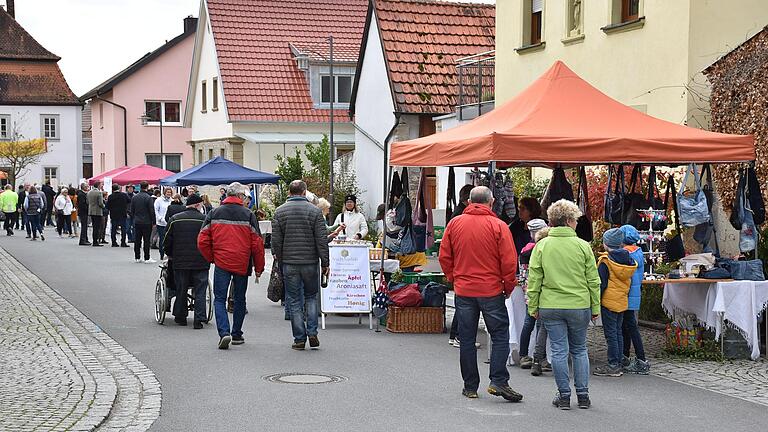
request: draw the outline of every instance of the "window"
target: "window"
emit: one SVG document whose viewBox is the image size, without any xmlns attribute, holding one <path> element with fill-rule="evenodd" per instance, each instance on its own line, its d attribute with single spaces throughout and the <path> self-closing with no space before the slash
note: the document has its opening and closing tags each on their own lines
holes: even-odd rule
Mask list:
<svg viewBox="0 0 768 432">
<path fill-rule="evenodd" d="M 172 172 L 177 173 L 181 171 L 181 154 L 164 154 L 165 164 L 162 164 L 162 159 L 160 154 L 149 154 L 145 154 L 146 164 L 156 167 L 165 169 Z"/>
<path fill-rule="evenodd" d="M 346 104 L 350 103 L 351 95 L 352 81 L 353 77 L 349 75 L 334 75 L 335 86 L 334 91 L 335 92 L 334 103 L 339 103 Z M 330 75 L 321 75 L 321 103 L 331 103 L 331 82 Z"/>
<path fill-rule="evenodd" d="M 104 111 L 104 103 L 100 103 L 99 106 L 99 124 L 100 128 L 103 128 L 104 127 L 103 123 Z"/>
<path fill-rule="evenodd" d="M 202 81 L 201 94 L 202 111 L 204 114 L 207 110 L 207 84 L 205 80 Z"/>
<path fill-rule="evenodd" d="M 622 0 L 621 11 L 621 22 L 624 23 L 636 20 L 639 18 L 639 6 L 640 0 Z"/>
<path fill-rule="evenodd" d="M 202 149 L 198 149 L 198 158 L 197 163 L 199 164 L 203 162 L 203 151 Z"/>
<path fill-rule="evenodd" d="M 57 173 L 57 167 L 44 167 L 44 183 L 49 182 L 52 186 L 56 184 L 57 184 L 58 180 Z"/>
<path fill-rule="evenodd" d="M 223 147 L 221 150 L 220 148 L 220 155 L 222 158 L 226 158 L 226 151 Z"/>
<path fill-rule="evenodd" d="M 145 114 L 149 117 L 147 125 L 159 125 L 162 117 L 164 126 L 181 126 L 180 102 L 176 101 L 145 101 Z"/>
<path fill-rule="evenodd" d="M 12 132 L 11 131 L 10 119 L 10 115 L 0 115 L 0 140 L 10 140 Z"/>
<path fill-rule="evenodd" d="M 57 140 L 60 138 L 59 125 L 59 115 L 41 115 L 41 137 L 52 140 Z"/>
<path fill-rule="evenodd" d="M 212 149 L 208 149 L 208 160 L 213 159 L 213 152 L 215 151 L 211 148 Z"/>
<path fill-rule="evenodd" d="M 530 32 L 530 38 L 529 45 L 535 45 L 540 43 L 542 39 L 543 10 L 543 0 L 531 0 L 531 9 Z"/>
<path fill-rule="evenodd" d="M 217 112 L 218 108 L 218 79 L 219 78 L 215 77 L 212 80 L 212 110 Z"/>
</svg>

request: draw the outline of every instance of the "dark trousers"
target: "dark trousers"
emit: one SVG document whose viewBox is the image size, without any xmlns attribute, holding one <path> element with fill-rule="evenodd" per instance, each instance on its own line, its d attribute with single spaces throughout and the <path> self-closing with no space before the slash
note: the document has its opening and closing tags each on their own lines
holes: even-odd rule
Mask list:
<svg viewBox="0 0 768 432">
<path fill-rule="evenodd" d="M 45 211 L 45 225 L 52 226 L 54 225 L 53 220 L 52 218 L 54 209 L 52 204 L 46 206 Z M 47 196 L 46 199 L 48 199 Z"/>
<path fill-rule="evenodd" d="M 125 220 L 120 221 L 112 220 L 111 231 L 111 240 L 113 245 L 117 243 L 116 237 L 117 239 L 117 230 L 119 226 L 121 233 L 121 244 L 126 244 L 127 226 L 127 221 Z"/>
<path fill-rule="evenodd" d="M 646 360 L 643 342 L 639 330 L 637 319 L 637 311 L 632 310 L 628 310 L 623 313 L 622 334 L 623 332 L 623 354 L 625 357 L 629 357 L 631 347 L 634 346 L 635 353 L 637 358 L 644 361 Z"/>
<path fill-rule="evenodd" d="M 134 241 L 134 247 L 135 259 L 141 259 L 141 251 L 143 245 L 143 250 L 144 260 L 150 260 L 150 239 L 152 231 L 152 225 L 146 224 L 134 224 L 134 231 L 135 236 Z"/>
<path fill-rule="evenodd" d="M 33 238 L 37 238 L 38 231 L 42 237 L 43 231 L 42 219 L 43 215 L 39 214 L 31 215 L 27 214 L 28 222 L 28 232 Z"/>
<path fill-rule="evenodd" d="M 92 232 L 93 246 L 98 245 L 101 238 L 101 233 L 103 221 L 102 222 L 103 216 L 91 215 L 92 228 Z"/>
<path fill-rule="evenodd" d="M 17 216 L 16 218 L 15 229 L 20 230 L 21 230 L 25 229 L 26 223 L 26 215 L 23 210 L 24 209 L 17 209 Z"/>
<path fill-rule="evenodd" d="M 13 233 L 13 229 L 16 223 L 17 213 L 18 212 L 5 212 L 5 216 L 4 227 L 5 231 L 10 235 L 14 234 Z"/>
<path fill-rule="evenodd" d="M 623 343 L 622 325 L 623 321 L 623 312 L 613 312 L 604 307 L 601 307 L 601 315 L 604 334 L 606 339 L 608 363 L 610 367 L 620 367 L 622 363 Z"/>
<path fill-rule="evenodd" d="M 456 311 L 454 311 L 454 315 L 452 321 L 449 335 L 449 339 L 456 339 L 456 338 L 458 334 L 458 324 L 459 320 L 458 320 Z"/>
<path fill-rule="evenodd" d="M 186 319 L 188 315 L 187 290 L 191 287 L 194 291 L 194 321 L 201 322 L 207 320 L 207 314 L 205 298 L 208 285 L 208 270 L 184 270 L 174 269 L 175 289 L 175 294 L 176 300 L 174 301 L 173 314 L 176 318 L 181 318 Z"/>
<path fill-rule="evenodd" d="M 460 344 L 460 364 L 465 390 L 477 391 L 480 381 L 477 363 L 477 349 L 475 345 L 480 314 L 482 312 L 486 327 L 490 334 L 492 343 L 490 365 L 490 383 L 499 386 L 508 385 L 509 375 L 506 365 L 510 350 L 509 343 L 509 319 L 503 295 L 485 298 L 481 297 L 466 297 L 455 295 L 456 312 L 459 318 L 458 328 Z"/>
<path fill-rule="evenodd" d="M 87 212 L 82 212 L 78 213 L 78 217 L 80 222 L 80 240 L 79 242 L 81 245 L 89 242 L 87 229 L 88 225 L 88 217 Z"/>
<path fill-rule="evenodd" d="M 56 215 L 57 223 L 57 232 L 60 236 L 64 233 L 68 234 L 72 234 L 71 215 L 58 214 Z"/>
<path fill-rule="evenodd" d="M 520 338 L 520 342 L 519 353 L 521 357 L 529 356 L 529 352 L 530 338 L 533 331 L 536 325 L 536 319 L 532 316 L 526 313 L 524 324 L 521 333 Z"/>
</svg>

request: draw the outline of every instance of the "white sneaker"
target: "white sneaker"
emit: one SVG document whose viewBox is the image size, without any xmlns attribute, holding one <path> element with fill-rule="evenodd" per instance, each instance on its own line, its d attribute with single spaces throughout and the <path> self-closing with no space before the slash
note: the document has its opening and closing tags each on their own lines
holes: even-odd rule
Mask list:
<svg viewBox="0 0 768 432">
<path fill-rule="evenodd" d="M 143 263 L 143 260 L 141 259 L 135 259 L 135 262 L 138 263 Z"/>
<path fill-rule="evenodd" d="M 150 258 L 150 259 L 143 262 L 147 264 L 152 264 L 157 263 L 157 261 L 153 259 Z"/>
</svg>

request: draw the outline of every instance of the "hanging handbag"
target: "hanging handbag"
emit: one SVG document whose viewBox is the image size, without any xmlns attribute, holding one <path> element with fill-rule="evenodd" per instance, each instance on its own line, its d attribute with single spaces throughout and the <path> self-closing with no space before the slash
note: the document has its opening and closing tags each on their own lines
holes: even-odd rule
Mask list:
<svg viewBox="0 0 768 432">
<path fill-rule="evenodd" d="M 711 218 L 707 204 L 707 200 L 703 190 L 701 190 L 699 178 L 695 164 L 690 164 L 687 170 L 681 187 L 682 189 L 677 198 L 680 223 L 685 227 L 693 227 L 700 224 L 709 222 Z M 689 197 L 684 195 L 683 190 L 685 189 L 689 174 L 692 169 L 694 176 L 694 182 L 695 192 Z"/>
<path fill-rule="evenodd" d="M 710 216 L 710 221 L 696 226 L 693 235 L 694 240 L 701 244 L 704 252 L 712 252 L 718 257 L 720 253 L 716 230 L 713 218 Z M 704 164 L 701 171 L 699 187 L 703 191 L 706 198 L 708 210 L 711 216 L 714 203 L 714 191 L 711 173 L 711 169 L 709 164 Z M 709 246 L 714 239 L 714 250 Z"/>
<path fill-rule="evenodd" d="M 631 225 L 638 229 L 643 229 L 646 224 L 643 220 L 638 210 L 643 210 L 648 209 L 651 205 L 648 199 L 642 194 L 642 165 L 636 164 L 633 169 L 630 182 L 630 189 L 624 198 L 624 203 L 623 224 Z"/>
<path fill-rule="evenodd" d="M 269 282 L 267 290 L 267 297 L 270 301 L 274 302 L 278 302 L 284 298 L 284 287 L 282 275 L 276 259 L 273 264 Z"/>
<path fill-rule="evenodd" d="M 506 222 L 509 223 L 517 218 L 518 211 L 517 200 L 514 193 L 514 186 L 511 177 L 506 177 L 504 181 L 503 192 L 504 190 L 504 198 L 503 215 L 502 219 Z"/>
<path fill-rule="evenodd" d="M 655 166 L 651 166 L 649 170 L 648 183 L 648 196 L 647 200 L 653 210 L 666 210 L 665 203 L 661 198 L 656 183 L 657 175 Z M 654 218 L 652 225 L 654 231 L 664 231 L 668 225 L 668 222 L 666 218 Z"/>
<path fill-rule="evenodd" d="M 392 208 L 394 206 L 394 202 L 395 198 L 401 197 L 403 192 L 402 183 L 399 173 L 395 171 L 392 178 L 391 183 L 389 195 L 389 204 L 388 208 Z"/>
<path fill-rule="evenodd" d="M 743 261 L 733 261 L 729 263 L 731 277 L 736 280 L 765 281 L 763 262 L 759 259 Z"/>
<path fill-rule="evenodd" d="M 416 244 L 416 248 L 417 252 L 424 252 L 434 245 L 434 233 L 432 215 L 432 210 L 427 208 L 428 204 L 428 193 L 426 185 L 427 181 L 426 171 L 422 168 L 418 190 L 418 197 L 416 206 L 413 210 L 412 219 L 413 236 Z"/>
<path fill-rule="evenodd" d="M 399 242 L 399 253 L 403 255 L 409 255 L 417 252 L 417 242 L 413 232 L 413 225 L 409 224 L 409 225 L 404 226 L 400 233 L 398 238 Z"/>
<path fill-rule="evenodd" d="M 674 177 L 670 174 L 667 184 L 667 189 L 665 195 L 665 209 L 668 209 L 669 200 L 672 199 L 672 206 L 674 213 L 675 235 L 671 238 L 664 240 L 664 252 L 666 253 L 667 261 L 668 262 L 678 261 L 685 256 L 685 251 L 677 208 L 676 196 L 677 196 L 674 183 Z"/>
<path fill-rule="evenodd" d="M 755 250 L 757 245 L 757 229 L 754 223 L 753 214 L 751 210 L 750 204 L 746 197 L 742 196 L 743 200 L 742 209 L 742 216 L 740 217 L 742 224 L 739 235 L 739 249 L 742 253 L 746 253 Z"/>
<path fill-rule="evenodd" d="M 381 318 L 386 316 L 388 312 L 388 307 L 392 300 L 389 298 L 388 291 L 383 272 L 381 272 L 380 275 L 378 288 L 373 298 L 372 303 L 372 311 L 373 315 L 377 318 Z"/>
<path fill-rule="evenodd" d="M 547 209 L 551 204 L 563 199 L 574 201 L 573 187 L 568 181 L 563 168 L 557 167 L 553 169 L 551 179 L 544 195 L 541 201 L 542 214 L 546 214 Z"/>
<path fill-rule="evenodd" d="M 577 191 L 577 204 L 582 214 L 577 221 L 577 225 L 575 230 L 578 237 L 588 242 L 592 242 L 594 235 L 593 230 L 593 226 L 590 214 L 588 194 L 588 187 L 585 168 L 581 167 L 579 170 L 579 181 Z"/>
<path fill-rule="evenodd" d="M 455 189 L 455 176 L 454 167 L 449 167 L 448 176 L 448 186 L 446 203 L 445 216 L 445 227 L 448 223 L 450 221 L 457 203 Z"/>
<path fill-rule="evenodd" d="M 608 186 L 606 190 L 605 209 L 605 221 L 611 224 L 618 225 L 623 224 L 625 186 L 624 167 L 620 165 L 615 168 L 609 165 L 608 182 Z M 615 184 L 612 192 L 611 188 L 612 179 Z"/>
</svg>

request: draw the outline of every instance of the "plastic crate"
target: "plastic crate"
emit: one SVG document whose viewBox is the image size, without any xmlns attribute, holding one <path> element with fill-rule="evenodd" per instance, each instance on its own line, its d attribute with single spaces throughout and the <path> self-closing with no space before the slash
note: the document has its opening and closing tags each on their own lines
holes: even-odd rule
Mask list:
<svg viewBox="0 0 768 432">
<path fill-rule="evenodd" d="M 447 284 L 447 281 L 445 277 L 444 273 L 440 272 L 426 273 L 415 273 L 403 272 L 403 282 L 406 283 L 433 282 L 437 282 L 443 284 Z"/>
</svg>

